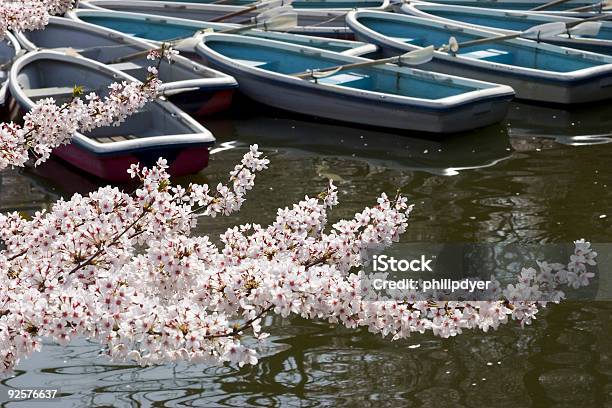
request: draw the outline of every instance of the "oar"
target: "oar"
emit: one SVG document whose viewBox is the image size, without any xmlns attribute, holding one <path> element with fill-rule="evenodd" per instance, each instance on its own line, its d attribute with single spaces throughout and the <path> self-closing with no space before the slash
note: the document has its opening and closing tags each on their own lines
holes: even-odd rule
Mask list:
<svg viewBox="0 0 612 408">
<path fill-rule="evenodd" d="M 223 15 L 210 20 L 210 22 L 221 22 L 233 17 L 234 17 L 249 13 L 257 10 L 261 12 L 291 4 L 292 0 L 266 0 L 256 3 L 252 6 L 247 7 L 241 10 Z"/>
<path fill-rule="evenodd" d="M 355 63 L 337 66 L 294 74 L 292 76 L 303 79 L 306 78 L 316 78 L 314 79 L 324 78 L 333 75 L 342 70 L 369 67 L 389 63 L 394 63 L 402 65 L 418 65 L 430 62 L 434 55 L 434 46 L 429 46 L 427 47 L 411 51 L 402 55 L 383 59 Z"/>
<path fill-rule="evenodd" d="M 264 31 L 286 31 L 297 26 L 298 22 L 298 15 L 291 7 L 287 7 L 287 9 L 279 13 L 274 10 L 269 10 L 260 14 L 253 18 L 254 24 L 245 25 L 238 27 L 220 31 L 218 33 L 224 34 L 237 33 L 252 29 L 260 29 Z"/>
<path fill-rule="evenodd" d="M 577 25 L 573 27 L 568 27 L 566 31 L 569 37 L 573 36 L 572 35 L 576 36 L 595 37 L 598 35 L 602 25 L 602 22 L 596 21 L 587 21 L 589 22 L 584 22 Z"/>
<path fill-rule="evenodd" d="M 274 31 L 287 30 L 297 25 L 297 14 L 293 12 L 291 13 L 285 13 L 276 15 L 267 19 L 262 19 L 253 24 L 225 30 L 217 32 L 222 34 L 235 33 L 252 29 L 262 29 L 266 31 Z M 212 28 L 208 28 L 199 31 L 190 37 L 182 38 L 178 38 L 165 42 L 178 50 L 193 52 L 206 33 L 214 32 Z M 120 57 L 111 62 L 116 63 L 124 62 L 140 58 L 147 55 L 153 48 L 151 49 L 142 51 Z"/>
<path fill-rule="evenodd" d="M 11 59 L 4 63 L 0 65 L 0 70 L 4 70 L 8 68 L 14 63 L 16 59 L 27 53 L 27 50 L 22 49 L 17 53 Z"/>
<path fill-rule="evenodd" d="M 290 5 L 287 5 L 275 8 L 274 8 L 261 12 L 257 16 L 246 19 L 234 24 L 240 24 L 240 25 L 256 23 L 256 22 L 269 19 L 278 15 L 288 13 L 295 13 L 294 8 Z"/>
<path fill-rule="evenodd" d="M 556 36 L 564 33 L 578 35 L 596 36 L 599 32 L 602 24 L 597 21 L 612 19 L 612 15 L 600 15 L 567 23 L 559 22 L 552 22 L 534 26 L 522 32 L 502 36 L 490 37 L 458 43 L 454 37 L 449 37 L 449 43 L 440 47 L 440 51 L 447 52 L 449 51 L 454 54 L 458 52 L 460 48 L 488 43 L 498 42 L 521 37 L 522 38 L 539 40 L 543 38 Z"/>
<path fill-rule="evenodd" d="M 583 6 L 570 9 L 566 10 L 569 12 L 580 12 L 585 11 L 596 10 L 600 12 L 609 8 L 612 7 L 612 0 L 605 0 L 591 5 Z"/>
<path fill-rule="evenodd" d="M 571 1 L 572 0 L 554 0 L 544 4 L 528 10 L 531 11 L 536 11 L 545 10 L 555 6 L 561 4 Z"/>
<path fill-rule="evenodd" d="M 440 51 L 455 53 L 457 53 L 460 48 L 488 43 L 492 43 L 502 41 L 518 38 L 534 39 L 538 40 L 543 37 L 555 36 L 562 33 L 566 32 L 566 23 L 560 22 L 552 22 L 535 26 L 518 33 L 500 36 L 489 37 L 458 43 L 454 37 L 449 37 L 449 43 L 441 47 Z"/>
</svg>

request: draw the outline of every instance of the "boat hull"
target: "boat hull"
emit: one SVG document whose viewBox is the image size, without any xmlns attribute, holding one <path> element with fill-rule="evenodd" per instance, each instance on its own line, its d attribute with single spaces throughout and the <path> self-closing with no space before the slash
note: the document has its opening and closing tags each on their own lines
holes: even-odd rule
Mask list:
<svg viewBox="0 0 612 408">
<path fill-rule="evenodd" d="M 304 85 L 298 84 L 290 84 L 249 72 L 237 67 L 208 57 L 207 61 L 210 66 L 228 73 L 238 79 L 240 92 L 258 102 L 280 109 L 306 115 L 376 127 L 435 133 L 456 133 L 490 125 L 501 121 L 507 113 L 508 103 L 512 96 L 487 98 L 447 109 L 440 109 L 412 106 L 386 101 L 382 97 L 376 104 L 369 99 L 348 95 L 342 95 L 322 87 L 312 87 L 310 82 L 304 81 Z"/>
<path fill-rule="evenodd" d="M 234 94 L 238 86 L 232 87 L 224 87 L 214 88 L 206 87 L 176 95 L 170 95 L 167 99 L 192 116 L 199 117 L 209 116 L 229 109 L 232 104 Z"/>
<path fill-rule="evenodd" d="M 109 182 L 120 183 L 130 181 L 130 177 L 126 170 L 133 164 L 139 163 L 150 167 L 160 156 L 168 160 L 169 167 L 168 171 L 173 176 L 181 176 L 196 173 L 208 166 L 209 156 L 209 148 L 205 147 L 171 148 L 158 149 L 147 151 L 137 151 L 107 156 L 97 155 L 74 143 L 69 145 L 59 147 L 53 150 L 53 154 L 79 169 Z"/>
<path fill-rule="evenodd" d="M 132 180 L 127 171 L 133 163 L 149 167 L 154 165 L 159 157 L 164 157 L 168 162 L 168 171 L 170 175 L 177 177 L 197 173 L 208 166 L 210 151 L 210 146 L 164 146 L 159 148 L 143 149 L 138 149 L 114 152 L 110 154 L 97 154 L 82 145 L 75 139 L 71 144 L 60 146 L 54 149 L 52 153 L 55 157 L 88 174 L 108 182 L 117 183 L 125 183 Z M 7 118 L 14 121 L 20 120 L 27 111 L 26 107 L 20 105 L 14 97 L 8 96 L 7 105 L 13 107 Z"/>
</svg>

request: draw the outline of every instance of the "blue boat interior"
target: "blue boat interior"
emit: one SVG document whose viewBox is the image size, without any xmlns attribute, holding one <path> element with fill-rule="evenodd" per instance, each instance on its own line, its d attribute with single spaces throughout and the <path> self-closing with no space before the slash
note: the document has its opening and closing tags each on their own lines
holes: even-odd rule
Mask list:
<svg viewBox="0 0 612 408">
<path fill-rule="evenodd" d="M 129 35 L 148 40 L 159 41 L 164 41 L 172 39 L 187 37 L 191 36 L 201 28 L 152 21 L 131 19 L 124 19 L 116 17 L 86 16 L 80 16 L 81 19 L 86 22 L 122 32 Z"/>
<path fill-rule="evenodd" d="M 83 21 L 121 32 L 125 34 L 130 35 L 147 40 L 158 41 L 164 41 L 191 36 L 204 27 L 197 27 L 165 23 L 147 20 L 141 20 L 129 18 L 92 16 L 84 15 L 80 17 Z M 349 44 L 339 42 L 332 39 L 325 39 L 321 40 L 315 37 L 305 36 L 288 36 L 284 41 L 302 45 L 311 46 L 338 52 L 345 51 L 352 48 Z M 244 35 L 274 39 L 275 32 L 253 31 Z"/>
<path fill-rule="evenodd" d="M 525 18 L 506 16 L 502 17 L 500 16 L 484 15 L 473 13 L 456 12 L 439 10 L 426 10 L 426 12 L 439 17 L 466 23 L 502 29 L 522 31 L 541 23 L 525 19 Z"/>
<path fill-rule="evenodd" d="M 292 6 L 297 9 L 329 8 L 344 8 L 348 9 L 369 7 L 367 8 L 375 7 L 379 7 L 383 4 L 382 0 L 368 0 L 340 1 L 310 0 L 296 0 L 292 2 Z M 232 5 L 250 5 L 256 2 L 253 0 L 232 0 L 223 4 Z M 205 4 L 213 3 L 216 0 L 172 0 L 179 2 L 185 2 Z"/>
<path fill-rule="evenodd" d="M 365 67 L 356 69 L 344 70 L 325 78 L 317 79 L 318 83 L 404 96 L 433 100 L 452 96 L 488 87 L 484 85 L 478 88 L 456 83 L 447 79 L 439 80 L 413 75 L 407 70 L 400 73 L 391 70 L 378 67 Z M 310 50 L 285 50 L 269 45 L 260 45 L 234 42 L 230 40 L 209 40 L 205 43 L 209 48 L 236 62 L 264 70 L 288 75 L 302 73 L 308 70 L 330 68 L 338 65 L 347 64 L 345 60 L 321 56 L 321 53 Z"/>
<path fill-rule="evenodd" d="M 504 41 L 495 43 L 487 43 L 461 48 L 458 55 L 479 60 L 555 72 L 571 72 L 582 69 L 606 64 L 606 62 L 559 53 Z M 400 42 L 420 47 L 433 45 L 437 48 L 448 43 L 450 37 L 454 36 L 459 43 L 478 39 L 483 37 L 466 33 L 462 30 L 455 30 L 439 26 L 430 26 L 409 21 L 395 21 L 388 19 L 368 17 L 359 18 L 360 23 L 377 32 Z"/>
<path fill-rule="evenodd" d="M 292 3 L 293 7 L 297 9 L 329 8 L 343 8 L 347 9 L 360 8 L 366 8 L 379 7 L 382 5 L 382 1 L 361 1 L 347 2 L 321 1 L 303 1 L 297 0 Z"/>
<path fill-rule="evenodd" d="M 508 30 L 523 31 L 536 25 L 554 21 L 554 19 L 529 19 L 525 17 L 506 15 L 502 16 L 484 15 L 473 12 L 459 12 L 435 9 L 429 9 L 425 8 L 423 11 L 436 16 L 443 18 L 482 26 Z M 607 27 L 602 27 L 596 38 L 605 39 L 612 39 L 612 29 Z"/>
<path fill-rule="evenodd" d="M 548 3 L 548 1 L 534 2 L 511 2 L 492 0 L 456 1 L 457 0 L 435 0 L 432 2 L 436 3 L 450 5 L 457 5 L 473 7 L 481 7 L 495 9 L 520 10 L 526 11 L 543 4 Z M 551 11 L 561 11 L 579 7 L 588 6 L 597 3 L 596 1 L 583 1 L 579 2 L 570 2 L 557 4 L 548 8 Z"/>
</svg>

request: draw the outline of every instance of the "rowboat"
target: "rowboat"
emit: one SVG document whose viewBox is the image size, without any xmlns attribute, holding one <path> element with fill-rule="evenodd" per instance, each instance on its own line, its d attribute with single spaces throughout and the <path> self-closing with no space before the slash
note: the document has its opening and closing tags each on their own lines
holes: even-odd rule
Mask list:
<svg viewBox="0 0 612 408">
<path fill-rule="evenodd" d="M 8 72 L 10 65 L 13 60 L 20 52 L 21 48 L 17 40 L 10 32 L 6 32 L 4 37 L 0 43 L 0 109 L 4 110 L 7 101 L 8 77 Z"/>
<path fill-rule="evenodd" d="M 202 30 L 209 29 L 220 31 L 237 27 L 235 24 L 213 23 L 168 17 L 162 18 L 158 16 L 138 13 L 116 12 L 112 11 L 75 9 L 68 12 L 67 17 L 77 21 L 85 22 L 146 40 L 151 43 L 158 45 L 165 41 L 192 36 Z M 248 30 L 240 33 L 243 35 L 276 40 L 296 44 L 304 45 L 344 53 L 350 55 L 361 56 L 378 51 L 377 47 L 367 43 L 345 40 L 319 37 L 280 32 L 256 30 Z"/>
<path fill-rule="evenodd" d="M 329 51 L 271 40 L 224 34 L 207 34 L 196 49 L 208 64 L 231 74 L 238 80 L 241 92 L 256 101 L 276 108 L 307 115 L 370 126 L 441 133 L 457 132 L 485 126 L 500 121 L 504 116 L 514 92 L 509 87 L 392 65 L 381 65 L 341 71 L 319 79 L 302 79 L 292 74 L 314 69 L 329 68 L 339 65 L 371 61 L 364 58 L 350 56 Z"/>
<path fill-rule="evenodd" d="M 428 0 L 428 2 L 447 5 L 458 5 L 472 7 L 511 10 L 529 10 L 548 3 L 552 0 Z M 599 1 L 600 0 L 572 0 L 552 6 L 546 9 L 545 12 L 556 11 L 563 11 L 595 5 L 601 2 Z"/>
<path fill-rule="evenodd" d="M 59 17 L 50 17 L 49 23 L 44 30 L 26 31 L 15 35 L 25 50 L 48 49 L 63 49 L 103 63 L 127 73 L 141 81 L 145 80 L 148 74 L 147 67 L 151 64 L 146 55 L 124 62 L 116 62 L 119 58 L 152 48 L 151 44 L 146 41 L 126 35 L 120 32 L 104 28 L 91 24 Z M 159 66 L 159 77 L 163 84 L 160 89 L 161 93 L 182 109 L 196 116 L 208 115 L 225 110 L 231 105 L 233 94 L 237 87 L 237 81 L 230 76 L 199 64 L 181 56 L 177 56 L 171 63 L 164 59 Z"/>
<path fill-rule="evenodd" d="M 291 4 L 296 10 L 323 11 L 341 11 L 346 12 L 358 8 L 362 9 L 383 10 L 387 8 L 390 3 L 389 0 L 293 0 Z M 225 1 L 213 0 L 175 0 L 176 3 L 183 3 L 188 8 L 194 5 L 219 6 L 217 5 L 232 6 L 251 6 L 259 0 L 229 0 Z M 102 0 L 88 0 L 83 3 L 86 7 L 96 4 L 99 6 Z M 130 0 L 130 2 L 143 2 L 152 3 L 156 2 L 169 3 L 164 0 Z M 104 0 L 106 4 L 114 0 Z"/>
<path fill-rule="evenodd" d="M 208 165 L 209 151 L 215 140 L 211 133 L 197 122 L 170 102 L 158 99 L 145 105 L 142 110 L 130 116 L 121 125 L 98 128 L 86 133 L 75 133 L 71 144 L 56 148 L 52 153 L 83 171 L 110 182 L 121 182 L 129 180 L 127 169 L 134 163 L 150 166 L 161 156 L 168 160 L 170 173 L 176 176 L 198 172 Z M 123 72 L 96 61 L 55 51 L 35 51 L 18 58 L 14 63 L 9 74 L 9 91 L 24 112 L 29 111 L 36 101 L 46 98 L 54 98 L 58 104 L 71 100 L 75 83 L 83 87 L 85 93 L 96 91 L 101 97 L 108 93 L 108 85 L 114 82 L 138 80 Z"/>
<path fill-rule="evenodd" d="M 422 67 L 429 70 L 510 85 L 516 92 L 517 98 L 545 102 L 564 104 L 581 103 L 604 100 L 612 97 L 612 57 L 524 39 L 514 39 L 462 47 L 458 53 L 436 51 L 433 59 Z M 394 55 L 432 45 L 438 48 L 448 43 L 452 35 L 459 43 L 477 39 L 496 37 L 497 33 L 468 27 L 460 24 L 450 24 L 430 19 L 399 14 L 364 11 L 355 11 L 347 14 L 347 23 L 356 34 L 359 39 L 369 41 L 380 46 L 383 53 Z"/>
<path fill-rule="evenodd" d="M 117 1 L 111 0 L 92 0 L 83 4 L 81 8 L 101 9 L 117 11 L 141 13 L 167 17 L 181 18 L 205 22 L 209 22 L 215 18 L 246 9 L 246 6 L 240 6 L 216 4 L 203 4 L 193 3 L 140 0 Z M 327 10 L 317 9 L 296 9 L 298 20 L 298 25 L 288 31 L 299 34 L 305 34 L 323 37 L 353 39 L 352 34 L 344 23 L 344 16 L 351 9 L 331 9 Z M 255 10 L 242 15 L 227 19 L 224 23 L 247 23 L 260 12 Z M 383 4 L 386 8 L 389 0 L 384 0 Z"/>
<path fill-rule="evenodd" d="M 573 18 L 560 16 L 553 16 L 540 13 L 512 11 L 425 3 L 404 3 L 401 8 L 403 13 L 431 19 L 435 19 L 450 24 L 459 23 L 474 28 L 494 31 L 503 35 L 521 32 L 531 27 L 542 24 L 554 22 L 574 23 L 581 20 Z M 599 32 L 596 37 L 590 37 L 578 35 L 569 35 L 565 34 L 552 37 L 546 37 L 541 40 L 566 47 L 581 49 L 594 52 L 612 55 L 612 22 L 602 21 Z"/>
</svg>

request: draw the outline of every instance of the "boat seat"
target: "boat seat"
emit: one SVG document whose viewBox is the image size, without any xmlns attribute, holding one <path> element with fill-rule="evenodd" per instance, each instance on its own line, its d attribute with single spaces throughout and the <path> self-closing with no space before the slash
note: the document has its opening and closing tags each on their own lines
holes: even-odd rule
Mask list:
<svg viewBox="0 0 612 408">
<path fill-rule="evenodd" d="M 74 91 L 74 87 L 49 87 L 45 88 L 25 89 L 23 91 L 26 96 L 30 98 L 44 98 L 60 96 L 71 96 Z"/>
<path fill-rule="evenodd" d="M 234 61 L 246 65 L 250 67 L 254 67 L 261 68 L 269 63 L 266 61 L 260 61 L 254 60 L 242 59 L 234 58 Z"/>
<path fill-rule="evenodd" d="M 137 139 L 140 138 L 136 135 L 130 134 L 128 135 L 117 135 L 98 137 L 93 137 L 94 140 L 100 143 L 110 143 L 124 141 Z"/>
<path fill-rule="evenodd" d="M 512 54 L 506 51 L 494 49 L 487 49 L 485 50 L 480 50 L 464 53 L 459 54 L 460 56 L 465 57 L 482 60 L 500 63 L 508 64 L 512 64 Z"/>
<path fill-rule="evenodd" d="M 319 83 L 331 85 L 355 85 L 356 82 L 361 81 L 367 80 L 369 77 L 360 74 L 350 73 L 342 73 L 334 75 L 327 77 L 318 79 L 317 82 Z"/>
<path fill-rule="evenodd" d="M 408 43 L 412 45 L 421 46 L 425 46 L 423 38 L 419 38 L 399 37 L 389 37 L 397 41 L 404 43 Z"/>
<path fill-rule="evenodd" d="M 144 67 L 133 62 L 129 61 L 127 62 L 117 63 L 108 65 L 108 67 L 116 69 L 122 71 L 128 71 L 139 70 L 144 69 Z"/>
</svg>

